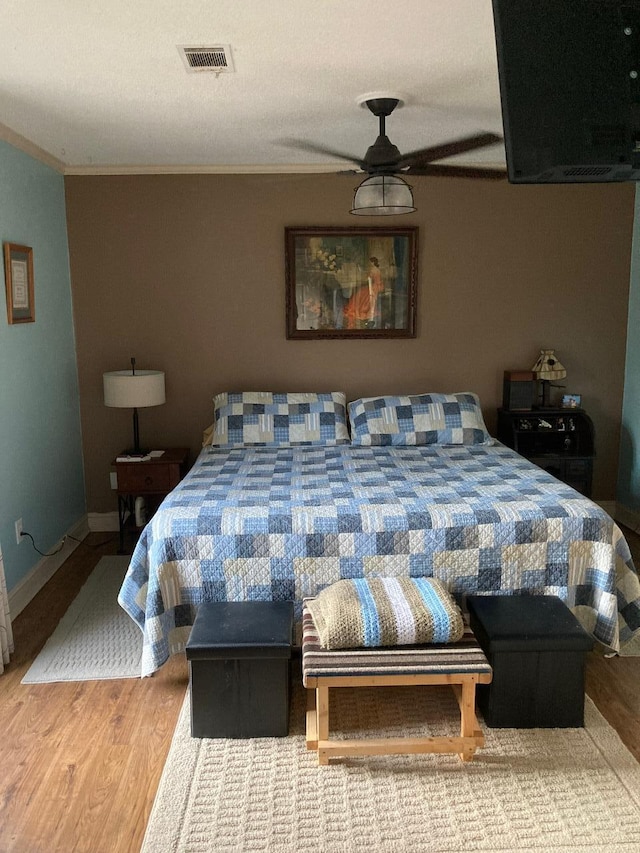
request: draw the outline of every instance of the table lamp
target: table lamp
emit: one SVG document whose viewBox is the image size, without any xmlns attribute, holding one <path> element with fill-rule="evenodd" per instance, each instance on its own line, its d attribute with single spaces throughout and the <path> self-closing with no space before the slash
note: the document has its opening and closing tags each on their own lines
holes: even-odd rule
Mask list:
<svg viewBox="0 0 640 853">
<path fill-rule="evenodd" d="M 539 358 L 531 369 L 535 376 L 542 384 L 542 397 L 541 408 L 550 408 L 550 389 L 551 383 L 555 380 L 566 378 L 567 371 L 554 354 L 554 349 L 541 349 Z"/>
<path fill-rule="evenodd" d="M 135 358 L 131 358 L 131 370 L 107 372 L 103 374 L 104 400 L 105 405 L 109 407 L 116 407 L 133 408 L 133 433 L 134 441 L 133 448 L 124 452 L 130 456 L 144 456 L 149 452 L 140 448 L 138 413 L 138 408 L 160 405 L 165 403 L 165 372 L 154 370 L 136 370 L 135 363 Z"/>
</svg>

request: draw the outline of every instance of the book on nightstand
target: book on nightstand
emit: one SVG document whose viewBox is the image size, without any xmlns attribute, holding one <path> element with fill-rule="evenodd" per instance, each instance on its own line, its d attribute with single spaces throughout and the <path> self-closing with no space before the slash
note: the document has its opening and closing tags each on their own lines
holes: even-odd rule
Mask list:
<svg viewBox="0 0 640 853">
<path fill-rule="evenodd" d="M 146 454 L 122 454 L 116 457 L 116 462 L 136 462 L 149 461 L 153 458 L 158 458 L 164 454 L 164 450 L 158 450 L 152 451 Z"/>
</svg>

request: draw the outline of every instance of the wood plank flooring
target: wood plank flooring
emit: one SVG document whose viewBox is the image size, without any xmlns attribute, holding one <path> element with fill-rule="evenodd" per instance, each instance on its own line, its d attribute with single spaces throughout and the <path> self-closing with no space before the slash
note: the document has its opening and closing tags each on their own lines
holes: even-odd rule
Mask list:
<svg viewBox="0 0 640 853">
<path fill-rule="evenodd" d="M 139 849 L 187 684 L 187 666 L 183 657 L 175 657 L 151 678 L 41 685 L 20 685 L 21 679 L 102 555 L 116 553 L 116 535 L 97 533 L 87 537 L 27 608 L 13 621 L 16 651 L 0 682 L 0 852 L 5 853 L 133 853 Z M 640 657 L 605 659 L 592 653 L 588 660 L 587 689 L 599 708 L 640 761 Z M 625 530 L 635 556 L 640 566 L 640 536 Z"/>
<path fill-rule="evenodd" d="M 0 850 L 4 853 L 116 853 L 139 850 L 188 680 L 185 658 L 177 656 L 151 678 L 56 684 L 20 685 L 22 677 L 103 554 L 116 554 L 117 538 L 108 534 L 90 534 L 14 622 L 15 655 L 0 682 Z"/>
</svg>

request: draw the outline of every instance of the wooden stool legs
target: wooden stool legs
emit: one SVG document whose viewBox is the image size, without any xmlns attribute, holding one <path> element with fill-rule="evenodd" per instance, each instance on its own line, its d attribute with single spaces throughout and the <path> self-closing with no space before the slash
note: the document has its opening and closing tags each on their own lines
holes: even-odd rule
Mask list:
<svg viewBox="0 0 640 853">
<path fill-rule="evenodd" d="M 461 738 L 465 741 L 466 747 L 458 754 L 463 761 L 468 761 L 472 759 L 476 748 L 484 746 L 484 737 L 482 732 L 479 728 L 475 711 L 475 682 L 464 681 L 461 685 L 455 684 L 452 687 L 457 698 L 461 714 Z"/>
<path fill-rule="evenodd" d="M 477 674 L 461 674 L 455 678 L 450 675 L 443 681 L 430 676 L 426 684 L 449 683 L 453 688 L 460 708 L 461 724 L 459 737 L 390 738 L 370 739 L 329 739 L 329 686 L 323 683 L 323 678 L 314 679 L 316 686 L 308 689 L 308 699 L 306 719 L 306 748 L 317 751 L 319 765 L 328 765 L 330 756 L 415 753 L 457 753 L 463 761 L 471 760 L 477 748 L 484 746 L 484 736 L 479 728 L 475 710 L 475 694 L 478 678 Z M 376 686 L 376 679 L 366 678 L 366 685 L 359 685 L 355 676 L 341 683 L 339 679 L 331 678 L 331 686 Z M 416 685 L 416 678 L 404 680 L 397 678 L 391 682 L 395 685 Z M 389 685 L 389 679 L 381 679 L 378 685 Z"/>
<path fill-rule="evenodd" d="M 324 686 L 318 686 L 315 692 L 316 717 L 317 721 L 318 754 L 319 764 L 323 765 L 328 763 L 329 758 L 326 749 L 322 745 L 329 741 L 329 688 Z"/>
</svg>

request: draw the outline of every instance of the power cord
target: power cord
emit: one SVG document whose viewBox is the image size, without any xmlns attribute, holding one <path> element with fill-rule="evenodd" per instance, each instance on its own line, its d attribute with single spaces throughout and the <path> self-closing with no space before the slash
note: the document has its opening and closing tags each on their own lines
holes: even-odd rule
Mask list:
<svg viewBox="0 0 640 853">
<path fill-rule="evenodd" d="M 28 537 L 31 541 L 33 547 L 36 552 L 45 557 L 52 556 L 60 552 L 64 546 L 66 539 L 71 537 L 64 536 L 58 548 L 51 552 L 42 552 L 36 545 L 33 536 L 29 533 L 23 530 L 20 535 L 23 537 Z"/>
<path fill-rule="evenodd" d="M 36 546 L 35 541 L 32 535 L 25 531 L 21 531 L 21 537 L 28 537 L 31 541 L 32 546 L 37 553 L 43 556 L 47 557 L 55 555 L 61 551 L 65 544 L 67 539 L 72 540 L 85 547 L 95 550 L 101 548 L 115 540 L 116 536 L 111 536 L 104 541 L 91 545 L 89 545 L 82 540 L 68 534 L 63 537 L 59 546 L 54 550 L 50 552 L 43 552 Z"/>
</svg>

